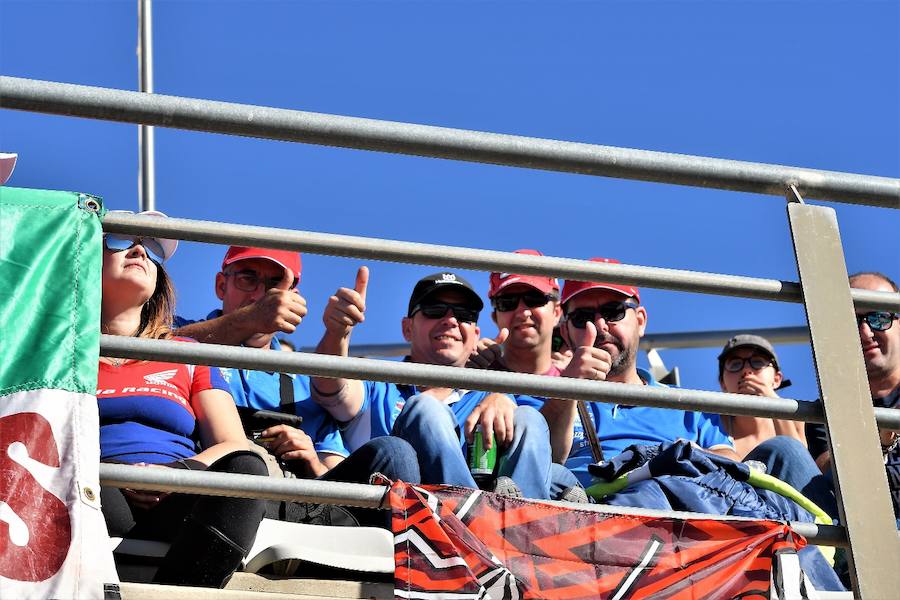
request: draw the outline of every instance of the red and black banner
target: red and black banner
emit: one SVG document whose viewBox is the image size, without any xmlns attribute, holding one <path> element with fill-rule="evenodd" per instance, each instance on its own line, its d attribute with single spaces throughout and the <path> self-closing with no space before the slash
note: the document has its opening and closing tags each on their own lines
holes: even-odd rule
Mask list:
<svg viewBox="0 0 900 600">
<path fill-rule="evenodd" d="M 556 598 L 570 600 L 582 598 L 641 599 L 769 598 L 773 559 L 777 550 L 797 551 L 806 544 L 784 524 L 772 521 L 678 519 L 612 514 L 567 508 L 539 502 L 494 495 L 477 490 L 444 486 L 412 486 L 398 481 L 390 490 L 395 551 L 395 594 L 396 598 L 447 599 L 506 599 Z"/>
</svg>

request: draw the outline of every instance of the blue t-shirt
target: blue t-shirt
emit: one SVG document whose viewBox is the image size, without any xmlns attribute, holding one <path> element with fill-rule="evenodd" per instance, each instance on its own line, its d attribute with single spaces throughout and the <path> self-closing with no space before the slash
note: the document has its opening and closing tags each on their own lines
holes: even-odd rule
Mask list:
<svg viewBox="0 0 900 600">
<path fill-rule="evenodd" d="M 317 452 L 333 454 L 345 457 L 349 454 L 344 445 L 336 424 L 329 414 L 310 398 L 310 381 L 308 376 L 297 374 L 287 374 L 292 380 L 294 391 L 295 413 L 303 419 L 301 428 L 312 440 Z M 221 368 L 222 375 L 228 385 L 237 406 L 263 410 L 280 411 L 281 397 L 280 390 L 281 378 L 279 373 L 243 369 Z M 198 322 L 175 317 L 175 328 Z M 221 310 L 214 310 L 207 316 L 207 320 L 222 316 Z M 271 349 L 280 350 L 280 344 L 274 336 L 271 341 Z"/>
<path fill-rule="evenodd" d="M 630 445 L 651 445 L 683 439 L 696 443 L 706 449 L 721 447 L 734 448 L 733 441 L 724 430 L 719 415 L 692 411 L 640 406 L 628 406 L 599 402 L 586 402 L 592 417 L 600 445 L 606 458 L 618 455 Z M 590 443 L 585 435 L 580 418 L 576 413 L 572 447 L 565 466 L 571 470 L 585 486 L 592 484 L 592 477 L 587 470 L 587 465 L 593 462 Z M 650 386 L 667 387 L 656 381 L 648 371 L 638 368 L 638 374 Z"/>
<path fill-rule="evenodd" d="M 101 460 L 111 462 L 161 464 L 195 456 L 198 452 L 197 409 L 198 395 L 207 390 L 229 391 L 218 368 L 151 361 L 127 361 L 118 367 L 103 362 L 99 363 L 96 397 L 98 404 Z M 177 341 L 192 342 L 184 338 L 173 338 Z"/>
<path fill-rule="evenodd" d="M 408 399 L 421 392 L 414 386 L 374 381 L 363 381 L 364 391 L 363 403 L 359 412 L 351 421 L 344 425 L 342 432 L 346 447 L 352 451 L 376 437 L 390 435 L 394 424 Z M 446 401 L 454 414 L 458 425 L 463 424 L 473 409 L 490 393 L 475 391 L 455 391 Z"/>
</svg>

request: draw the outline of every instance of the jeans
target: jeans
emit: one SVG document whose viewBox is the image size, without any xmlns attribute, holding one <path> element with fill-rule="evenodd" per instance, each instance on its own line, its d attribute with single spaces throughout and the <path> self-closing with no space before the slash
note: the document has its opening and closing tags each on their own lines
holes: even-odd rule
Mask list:
<svg viewBox="0 0 900 600">
<path fill-rule="evenodd" d="M 466 447 L 462 430 L 449 406 L 427 394 L 420 394 L 409 399 L 394 425 L 391 435 L 407 440 L 417 452 L 423 483 L 454 485 L 473 488 L 477 486 L 470 472 L 465 453 Z M 510 477 L 518 486 L 526 498 L 549 499 L 552 493 L 557 494 L 577 482 L 573 474 L 560 465 L 552 466 L 548 426 L 542 415 L 535 408 L 519 406 L 514 413 L 514 436 L 510 446 L 501 450 L 498 456 L 499 466 L 498 475 Z"/>
<path fill-rule="evenodd" d="M 380 473 L 393 481 L 401 481 L 414 484 L 421 483 L 419 464 L 415 451 L 409 443 L 402 439 L 388 436 L 372 439 L 352 453 L 344 460 L 319 478 L 321 480 L 357 483 L 368 483 L 375 472 Z"/>
<path fill-rule="evenodd" d="M 765 464 L 767 473 L 789 484 L 820 507 L 832 518 L 838 518 L 837 504 L 832 484 L 821 472 L 806 448 L 796 439 L 785 436 L 777 436 L 760 444 L 746 456 L 746 460 L 756 460 Z"/>
</svg>

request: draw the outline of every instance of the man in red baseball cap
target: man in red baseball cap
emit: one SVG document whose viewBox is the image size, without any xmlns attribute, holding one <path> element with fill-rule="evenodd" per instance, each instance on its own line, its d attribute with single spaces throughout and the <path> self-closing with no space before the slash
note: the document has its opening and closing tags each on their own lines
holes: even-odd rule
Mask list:
<svg viewBox="0 0 900 600">
<path fill-rule="evenodd" d="M 551 399 L 544 403 L 542 411 L 550 427 L 554 460 L 564 463 L 587 486 L 592 481 L 586 465 L 617 455 L 631 444 L 650 445 L 685 439 L 729 458 L 736 458 L 733 442 L 725 432 L 717 415 L 681 410 L 629 406 L 603 402 L 575 402 L 568 400 Z M 637 351 L 647 323 L 647 310 L 640 303 L 640 293 L 637 287 L 628 284 L 566 280 L 561 295 L 562 313 L 561 333 L 573 351 L 573 357 L 561 376 L 638 385 L 659 386 L 650 373 L 636 366 Z M 618 264 L 618 260 L 592 257 L 591 262 Z"/>
<path fill-rule="evenodd" d="M 488 294 L 493 310 L 491 316 L 499 330 L 497 337 L 480 340 L 475 353 L 471 357 L 469 366 L 533 374 L 559 375 L 559 370 L 551 361 L 553 332 L 560 319 L 559 286 L 557 279 L 544 276 L 493 272 L 490 276 L 490 286 Z M 522 249 L 514 253 L 535 256 L 544 256 L 538 250 Z"/>
<path fill-rule="evenodd" d="M 177 318 L 178 334 L 196 339 L 201 342 L 267 348 L 276 333 L 293 333 L 307 313 L 306 302 L 296 289 L 301 273 L 301 257 L 297 252 L 262 248 L 231 246 L 223 259 L 221 272 L 216 275 L 215 286 L 216 295 L 222 302 L 222 308 L 212 311 L 205 320 L 193 322 Z"/>
</svg>

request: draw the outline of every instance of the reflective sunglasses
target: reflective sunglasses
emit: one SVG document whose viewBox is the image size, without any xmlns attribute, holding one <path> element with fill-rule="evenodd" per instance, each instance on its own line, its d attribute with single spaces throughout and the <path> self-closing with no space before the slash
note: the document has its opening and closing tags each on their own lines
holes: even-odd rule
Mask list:
<svg viewBox="0 0 900 600">
<path fill-rule="evenodd" d="M 620 321 L 624 318 L 628 309 L 634 309 L 638 308 L 639 304 L 632 302 L 609 302 L 597 308 L 581 308 L 575 309 L 566 315 L 566 320 L 570 321 L 575 328 L 580 329 L 584 329 L 589 322 L 594 322 L 598 315 L 608 323 Z"/>
<path fill-rule="evenodd" d="M 445 316 L 447 311 L 451 311 L 454 317 L 458 322 L 473 323 L 477 322 L 479 311 L 461 305 L 442 303 L 430 303 L 426 304 L 416 304 L 410 314 L 410 317 L 414 316 L 416 312 L 421 312 L 426 318 L 433 319 L 439 319 Z"/>
<path fill-rule="evenodd" d="M 745 365 L 749 363 L 750 367 L 757 372 L 775 363 L 772 359 L 754 355 L 748 358 L 733 357 L 725 360 L 723 364 L 724 370 L 731 373 L 737 373 L 743 370 Z"/>
<path fill-rule="evenodd" d="M 151 260 L 160 265 L 164 262 L 164 258 L 165 253 L 162 246 L 156 238 L 144 237 L 115 234 L 106 234 L 103 238 L 105 247 L 110 251 L 115 253 L 127 250 L 137 245 L 141 245 Z"/>
<path fill-rule="evenodd" d="M 266 290 L 276 287 L 281 283 L 282 277 L 261 278 L 259 274 L 252 270 L 241 270 L 223 273 L 224 277 L 234 277 L 234 284 L 237 289 L 246 292 L 253 292 L 257 290 L 260 284 L 264 285 Z M 297 279 L 295 278 L 292 287 L 296 287 Z"/>
<path fill-rule="evenodd" d="M 557 300 L 556 296 L 549 294 L 544 294 L 537 291 L 523 292 L 525 293 L 500 295 L 494 297 L 491 301 L 494 308 L 499 312 L 507 312 L 516 310 L 521 300 L 527 308 L 536 308 L 544 306 L 552 300 Z"/>
<path fill-rule="evenodd" d="M 883 311 L 874 311 L 857 315 L 856 318 L 858 326 L 864 321 L 868 324 L 869 328 L 874 331 L 885 331 L 891 328 L 894 319 L 900 318 L 900 314 Z"/>
</svg>

